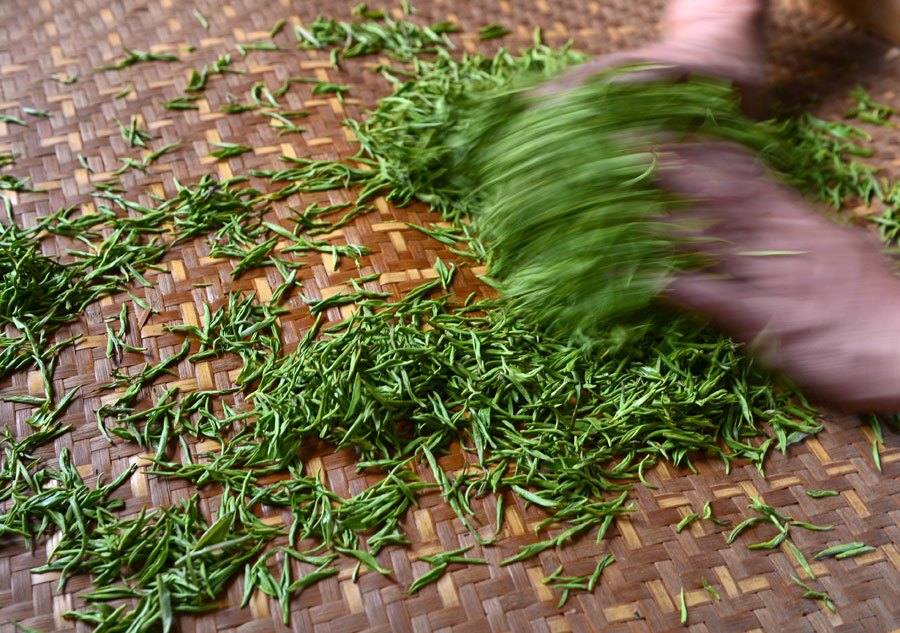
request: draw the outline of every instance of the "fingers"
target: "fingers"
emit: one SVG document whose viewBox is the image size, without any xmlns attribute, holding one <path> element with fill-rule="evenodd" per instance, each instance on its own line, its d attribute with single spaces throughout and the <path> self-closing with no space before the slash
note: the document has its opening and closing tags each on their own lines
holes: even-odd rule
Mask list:
<svg viewBox="0 0 900 633">
<path fill-rule="evenodd" d="M 538 88 L 531 93 L 536 96 L 554 96 L 561 95 L 579 88 L 587 82 L 590 78 L 618 67 L 634 64 L 650 62 L 647 56 L 639 52 L 629 52 L 608 55 L 595 58 L 587 62 L 578 65 Z M 635 79 L 642 79 L 646 80 L 666 78 L 666 73 L 661 70 L 653 73 L 635 73 L 631 76 Z"/>
<path fill-rule="evenodd" d="M 706 273 L 685 273 L 671 280 L 661 294 L 661 298 L 667 302 L 679 308 L 708 316 L 721 315 L 726 322 L 729 315 L 741 300 L 742 295 L 731 278 L 715 278 Z"/>
<path fill-rule="evenodd" d="M 662 298 L 671 304 L 688 311 L 705 315 L 721 329 L 740 342 L 749 344 L 787 307 L 784 298 L 774 295 L 765 295 L 746 280 L 729 276 L 702 271 L 680 275 L 671 281 L 663 291 Z"/>
<path fill-rule="evenodd" d="M 782 372 L 802 388 L 823 402 L 849 411 L 900 412 L 900 329 L 894 323 L 894 315 L 900 313 L 900 284 L 885 286 L 879 283 L 870 284 L 865 276 L 855 279 L 858 292 L 848 298 L 845 294 L 849 289 L 839 282 L 830 288 L 819 285 L 805 295 L 771 294 L 739 279 L 697 273 L 678 277 L 666 288 L 663 298 L 679 307 L 707 315 L 713 323 L 736 340 L 746 344 L 748 351 L 765 366 Z M 795 279 L 795 290 L 803 283 L 803 279 Z"/>
<path fill-rule="evenodd" d="M 656 43 L 636 50 L 602 56 L 579 65 L 534 91 L 536 96 L 554 96 L 579 88 L 591 77 L 618 67 L 640 64 L 654 65 L 654 68 L 630 72 L 615 79 L 620 81 L 683 80 L 690 75 L 699 75 L 724 78 L 732 80 L 744 96 L 745 101 L 752 103 L 761 102 L 765 84 L 764 70 L 761 56 L 751 55 L 745 57 L 731 54 L 724 54 L 716 48 L 704 44 L 675 41 Z"/>
<path fill-rule="evenodd" d="M 735 199 L 742 200 L 759 191 L 766 176 L 766 168 L 748 151 L 732 143 L 713 141 L 692 143 L 662 148 L 660 152 L 661 162 L 658 178 L 661 186 L 672 193 L 693 200 L 711 200 L 719 203 Z"/>
</svg>

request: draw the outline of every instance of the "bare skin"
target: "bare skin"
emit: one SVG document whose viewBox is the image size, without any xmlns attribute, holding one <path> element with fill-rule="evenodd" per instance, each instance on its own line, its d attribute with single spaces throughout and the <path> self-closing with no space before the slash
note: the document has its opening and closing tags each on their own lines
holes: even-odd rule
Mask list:
<svg viewBox="0 0 900 633">
<path fill-rule="evenodd" d="M 743 90 L 746 108 L 755 114 L 761 112 L 761 97 L 765 81 L 765 58 L 762 31 L 762 20 L 767 0 L 673 0 L 667 7 L 663 37 L 659 42 L 631 51 L 598 57 L 575 68 L 539 91 L 546 94 L 564 92 L 577 86 L 589 77 L 610 68 L 626 64 L 649 62 L 661 63 L 671 67 L 656 73 L 662 75 L 682 75 L 691 73 L 728 78 Z"/>
<path fill-rule="evenodd" d="M 876 238 L 863 230 L 838 226 L 819 215 L 799 194 L 770 180 L 761 166 L 743 150 L 723 143 L 686 145 L 667 150 L 660 184 L 673 192 L 695 201 L 693 217 L 706 225 L 701 234 L 717 239 L 702 246 L 714 255 L 714 265 L 706 271 L 678 278 L 668 286 L 664 296 L 677 306 L 707 315 L 721 330 L 747 345 L 760 360 L 785 374 L 817 398 L 849 411 L 900 412 L 900 281 L 882 255 Z M 751 103 L 762 93 L 764 60 L 760 22 L 766 4 L 764 0 L 675 0 L 669 4 L 666 29 L 660 42 L 633 52 L 597 58 L 546 87 L 544 92 L 564 92 L 596 73 L 622 63 L 652 61 L 668 65 L 667 75 L 697 73 L 734 79 Z"/>
<path fill-rule="evenodd" d="M 713 255 L 715 263 L 710 269 L 675 279 L 667 288 L 666 297 L 678 306 L 708 315 L 712 322 L 738 340 L 745 342 L 760 360 L 781 371 L 819 399 L 846 410 L 887 412 L 900 411 L 900 282 L 881 253 L 877 238 L 866 231 L 837 225 L 816 211 L 795 191 L 771 182 L 755 159 L 741 149 L 726 145 L 679 146 L 670 154 L 675 157 L 661 173 L 662 186 L 697 201 L 691 213 L 709 224 L 702 234 L 716 239 L 701 246 Z"/>
</svg>

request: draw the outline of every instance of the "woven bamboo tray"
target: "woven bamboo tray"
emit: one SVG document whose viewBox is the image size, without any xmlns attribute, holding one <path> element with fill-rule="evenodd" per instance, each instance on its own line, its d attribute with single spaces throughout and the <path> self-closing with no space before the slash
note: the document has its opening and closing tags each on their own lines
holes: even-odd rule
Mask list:
<svg viewBox="0 0 900 633">
<path fill-rule="evenodd" d="M 599 548 L 590 538 L 513 566 L 459 566 L 412 597 L 405 595 L 408 584 L 425 570 L 418 556 L 469 544 L 471 536 L 436 493 L 427 495 L 403 523 L 413 545 L 386 550 L 379 559 L 395 573 L 388 577 L 366 572 L 353 584 L 350 567 L 304 591 L 291 605 L 291 627 L 283 627 L 278 609 L 262 595 L 240 610 L 241 582 L 233 584 L 212 614 L 179 619 L 181 631 L 410 631 L 471 632 L 680 631 L 678 592 L 685 587 L 690 631 L 888 631 L 900 626 L 900 437 L 888 430 L 880 474 L 872 463 L 870 429 L 855 418 L 829 418 L 823 434 L 770 459 L 765 480 L 753 467 L 738 467 L 727 477 L 720 462 L 697 459 L 697 474 L 662 464 L 647 477 L 659 490 L 636 487 L 632 496 L 640 511 L 621 521 Z M 11 194 L 18 216 L 26 225 L 64 205 L 92 207 L 91 182 L 105 179 L 118 165 L 117 156 L 134 156 L 112 121 L 136 115 L 162 143 L 186 142 L 155 164 L 149 176 L 130 170 L 121 180 L 132 197 L 143 190 L 173 196 L 172 178 L 192 183 L 208 172 L 225 179 L 253 168 L 271 168 L 279 155 L 339 159 L 354 151 L 340 120 L 359 116 L 389 89 L 364 58 L 334 72 L 325 52 L 294 52 L 288 28 L 278 36 L 286 52 L 253 52 L 234 63 L 248 73 L 212 77 L 196 111 L 171 112 L 161 102 L 180 96 L 191 69 L 266 36 L 282 16 L 291 24 L 314 19 L 317 13 L 347 20 L 353 2 L 302 3 L 285 0 L 202 0 L 195 5 L 211 22 L 207 31 L 192 14 L 193 5 L 172 0 L 6 0 L 0 3 L 0 112 L 20 105 L 52 111 L 53 119 L 30 119 L 27 128 L 0 123 L 0 152 L 19 152 L 16 175 L 29 175 L 50 194 Z M 833 16 L 797 0 L 784 0 L 773 9 L 770 26 L 775 75 L 789 100 L 817 91 L 828 115 L 846 110 L 846 90 L 860 82 L 879 100 L 900 105 L 900 53 L 860 33 Z M 76 348 L 64 351 L 55 374 L 57 393 L 86 384 L 63 420 L 76 428 L 41 451 L 50 460 L 65 446 L 90 487 L 101 473 L 117 475 L 135 461 L 141 468 L 116 494 L 126 501 L 126 512 L 173 503 L 196 492 L 188 483 L 149 476 L 139 450 L 123 441 L 112 446 L 98 434 L 92 413 L 102 402 L 97 390 L 115 368 L 106 357 L 103 319 L 119 313 L 121 298 L 106 298 L 62 333 L 84 337 Z M 602 53 L 636 46 L 656 37 L 661 3 L 653 0 L 477 2 L 440 0 L 418 3 L 421 21 L 457 20 L 466 31 L 456 39 L 463 50 L 494 50 L 500 42 L 477 43 L 476 28 L 497 21 L 514 28 L 504 44 L 525 45 L 538 24 L 551 45 L 574 37 L 587 52 Z M 134 291 L 158 310 L 139 330 L 152 358 L 170 355 L 182 337 L 162 331 L 165 324 L 196 323 L 201 303 L 219 304 L 231 290 L 255 291 L 264 299 L 280 281 L 276 272 L 254 271 L 232 281 L 229 261 L 211 259 L 203 239 L 173 249 L 153 288 Z M 740 520 L 752 495 L 800 520 L 837 525 L 834 533 L 797 532 L 796 543 L 804 552 L 819 551 L 828 539 L 865 542 L 878 550 L 857 558 L 812 564 L 839 609 L 835 615 L 801 596 L 789 575 L 798 573 L 786 550 L 749 551 L 746 538 L 726 546 L 724 529 L 697 522 L 678 536 L 673 526 L 710 499 L 716 516 Z M 378 199 L 377 210 L 342 229 L 345 240 L 372 248 L 361 272 L 382 272 L 381 286 L 397 298 L 434 274 L 434 258 L 454 259 L 444 246 L 403 224 L 441 220 L 421 207 L 397 209 Z M 32 575 L 30 569 L 44 563 L 52 541 L 27 552 L 20 539 L 0 542 L 0 633 L 12 631 L 9 619 L 46 631 L 88 630 L 60 616 L 80 604 L 89 580 L 76 577 L 62 595 L 55 594 L 55 574 Z M 302 84 L 284 97 L 289 109 L 312 109 L 305 133 L 280 137 L 257 116 L 219 114 L 226 93 L 244 94 L 259 80 L 273 87 L 297 73 L 354 86 L 346 102 L 312 96 Z M 575 594 L 561 611 L 555 607 L 559 596 L 540 581 L 561 562 L 572 575 L 591 573 L 597 557 L 609 551 L 617 558 L 593 594 Z M 311 445 L 307 456 L 311 473 L 321 464 L 332 489 L 345 496 L 365 487 L 351 454 Z M 500 546 L 472 552 L 496 563 L 535 539 L 532 527 L 542 518 L 537 511 L 510 504 Z M 180 363 L 176 380 L 183 389 L 228 387 L 237 365 L 226 359 L 196 364 Z M 94 73 L 91 68 L 119 57 L 123 46 L 156 52 L 179 52 L 187 43 L 198 47 L 179 64 L 143 64 L 121 71 Z M 332 272 L 328 257 L 300 272 L 310 295 L 326 297 L 359 271 Z M 876 128 L 876 159 L 895 175 L 900 164 L 900 134 Z M 313 321 L 297 296 L 281 321 L 286 344 L 295 344 Z M 0 396 L 40 392 L 40 376 L 22 372 L 0 383 Z M 207 157 L 210 141 L 250 144 L 255 151 L 224 162 Z M 23 434 L 28 407 L 0 401 L 0 421 Z M 485 292 L 470 268 L 454 281 L 457 293 Z M 475 508 L 482 525 L 491 521 L 496 501 L 487 497 Z M 340 200 L 341 194 L 304 195 L 297 205 Z M 218 503 L 214 488 L 202 490 L 204 511 L 214 512 Z M 810 500 L 804 489 L 835 489 L 840 496 Z M 458 451 L 441 462 L 446 469 L 460 468 L 465 457 Z M 49 79 L 51 74 L 78 75 L 78 82 L 66 86 Z M 723 595 L 718 603 L 701 588 L 704 577 Z M 81 152 L 98 173 L 88 174 L 75 158 Z M 121 100 L 111 98 L 130 82 L 135 88 Z M 266 519 L 276 524 L 291 518 L 272 513 Z M 126 355 L 124 367 L 144 362 Z"/>
</svg>

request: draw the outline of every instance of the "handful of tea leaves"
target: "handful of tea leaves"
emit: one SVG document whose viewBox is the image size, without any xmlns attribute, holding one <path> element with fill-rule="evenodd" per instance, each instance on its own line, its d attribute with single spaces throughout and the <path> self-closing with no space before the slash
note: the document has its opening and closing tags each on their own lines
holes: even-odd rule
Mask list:
<svg viewBox="0 0 900 633">
<path fill-rule="evenodd" d="M 468 188 L 479 201 L 475 223 L 494 254 L 490 273 L 503 281 L 505 292 L 530 313 L 558 332 L 587 340 L 608 322 L 645 308 L 674 272 L 704 265 L 704 258 L 693 251 L 677 248 L 680 221 L 678 211 L 686 205 L 661 189 L 655 181 L 659 147 L 689 139 L 717 138 L 740 143 L 768 160 L 778 159 L 780 143 L 773 124 L 755 122 L 742 114 L 737 93 L 725 82 L 709 79 L 639 81 L 622 75 L 641 68 L 609 70 L 565 95 L 538 96 L 528 92 L 536 81 L 517 82 L 493 95 L 468 104 L 454 143 L 455 160 Z"/>
</svg>

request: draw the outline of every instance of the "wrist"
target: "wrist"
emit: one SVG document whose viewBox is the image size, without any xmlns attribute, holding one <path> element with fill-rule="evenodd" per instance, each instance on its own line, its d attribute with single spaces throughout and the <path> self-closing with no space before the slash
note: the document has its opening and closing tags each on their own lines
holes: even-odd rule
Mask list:
<svg viewBox="0 0 900 633">
<path fill-rule="evenodd" d="M 749 53 L 756 54 L 762 45 L 762 25 L 764 13 L 767 4 L 766 0 L 675 0 L 668 5 L 665 18 L 666 39 L 717 50 L 723 54 L 744 56 Z"/>
<path fill-rule="evenodd" d="M 768 4 L 767 0 L 673 0 L 667 4 L 664 20 L 667 24 L 682 25 L 700 20 L 726 19 L 738 22 L 750 23 L 760 21 Z"/>
</svg>

